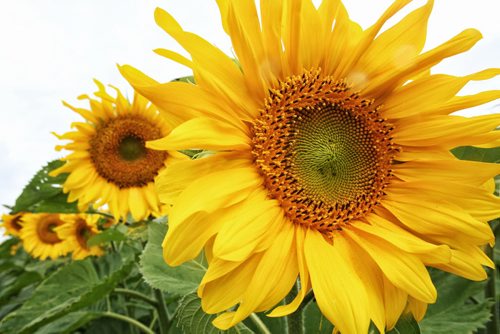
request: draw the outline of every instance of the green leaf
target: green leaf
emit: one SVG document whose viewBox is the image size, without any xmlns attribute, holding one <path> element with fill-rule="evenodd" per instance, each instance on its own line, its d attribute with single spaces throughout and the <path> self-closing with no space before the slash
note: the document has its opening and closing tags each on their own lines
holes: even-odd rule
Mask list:
<svg viewBox="0 0 500 334">
<path fill-rule="evenodd" d="M 36 331 L 35 334 L 66 334 L 73 333 L 79 328 L 91 321 L 101 316 L 98 312 L 84 311 L 76 311 L 68 314 L 54 321 L 47 324 Z"/>
<path fill-rule="evenodd" d="M 387 332 L 387 334 L 420 334 L 421 332 L 419 326 L 419 325 L 415 319 L 410 315 L 405 315 L 400 318 L 395 326 L 391 331 Z M 426 333 L 423 330 L 422 333 Z M 453 332 L 448 332 L 451 333 L 455 333 Z"/>
<path fill-rule="evenodd" d="M 2 288 L 0 292 L 0 304 L 2 304 L 12 296 L 18 294 L 20 290 L 21 290 L 27 286 L 40 281 L 42 277 L 39 273 L 31 271 L 25 271 L 21 273 L 17 273 L 11 269 L 9 277 L 2 276 Z"/>
<path fill-rule="evenodd" d="M 469 146 L 461 146 L 463 147 L 458 147 L 451 150 L 452 153 L 459 159 L 464 160 L 468 160 L 484 162 L 493 163 L 500 163 L 500 147 L 494 148 L 481 148 Z"/>
<path fill-rule="evenodd" d="M 438 298 L 436 303 L 429 306 L 426 315 L 420 324 L 423 334 L 468 334 L 480 328 L 483 328 L 485 323 L 491 318 L 490 309 L 492 301 L 487 299 L 481 302 L 476 301 L 472 301 L 470 297 L 484 290 L 485 282 L 474 282 L 450 274 L 435 270 L 431 270 L 433 281 L 438 291 Z"/>
<path fill-rule="evenodd" d="M 188 334 L 216 334 L 220 333 L 237 334 L 250 334 L 255 333 L 242 323 L 226 331 L 220 330 L 213 326 L 212 321 L 217 317 L 214 314 L 210 315 L 205 313 L 201 308 L 201 301 L 195 293 L 187 294 L 181 299 L 179 307 L 175 315 L 176 322 L 176 326 L 182 329 L 183 333 Z"/>
<path fill-rule="evenodd" d="M 12 211 L 14 213 L 23 211 L 32 212 L 76 212 L 76 205 L 67 203 L 67 196 L 63 194 L 61 185 L 66 181 L 67 174 L 62 174 L 56 177 L 52 177 L 47 175 L 53 170 L 62 166 L 64 162 L 60 160 L 53 160 L 36 173 L 17 199 Z"/>
<path fill-rule="evenodd" d="M 319 309 L 315 301 L 311 301 L 304 309 L 304 321 L 305 333 L 312 334 L 331 334 L 333 330 L 333 326 L 330 321 L 325 318 Z"/>
<path fill-rule="evenodd" d="M 91 259 L 73 262 L 55 272 L 39 285 L 34 292 L 31 298 L 18 309 L 7 316 L 0 322 L 0 333 L 14 333 L 19 334 L 30 333 L 42 326 L 75 311 L 94 303 L 111 292 L 118 283 L 128 275 L 134 264 L 135 257 L 133 251 L 125 246 L 119 253 L 112 253 L 93 261 L 99 264 L 112 264 L 104 267 L 109 269 L 98 272 L 94 266 Z"/>
<path fill-rule="evenodd" d="M 206 266 L 202 253 L 198 258 L 176 267 L 172 267 L 165 263 L 162 254 L 162 242 L 167 230 L 167 225 L 155 222 L 150 222 L 148 228 L 148 243 L 141 257 L 140 269 L 146 282 L 153 287 L 170 293 L 177 296 L 184 295 L 193 291 L 197 288 L 206 270 Z"/>
<path fill-rule="evenodd" d="M 115 228 L 110 228 L 100 233 L 95 235 L 90 238 L 87 242 L 88 247 L 99 245 L 104 243 L 108 243 L 113 241 L 118 242 L 127 240 L 127 236 L 117 229 Z"/>
</svg>

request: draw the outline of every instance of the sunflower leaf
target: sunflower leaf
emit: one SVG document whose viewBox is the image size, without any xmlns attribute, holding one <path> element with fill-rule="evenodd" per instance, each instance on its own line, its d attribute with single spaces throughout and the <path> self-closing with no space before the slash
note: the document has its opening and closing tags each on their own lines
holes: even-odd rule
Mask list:
<svg viewBox="0 0 500 334">
<path fill-rule="evenodd" d="M 206 270 L 206 266 L 202 253 L 198 258 L 177 267 L 171 267 L 165 263 L 162 254 L 162 242 L 167 230 L 167 225 L 156 222 L 150 222 L 148 228 L 148 243 L 141 257 L 140 268 L 145 280 L 150 286 L 175 295 L 181 296 L 191 292 L 197 288 Z"/>
<path fill-rule="evenodd" d="M 469 146 L 461 146 L 463 147 L 458 147 L 451 150 L 451 151 L 458 159 L 484 162 L 493 163 L 500 163 L 500 147 L 494 148 L 481 148 Z"/>
<path fill-rule="evenodd" d="M 99 312 L 85 311 L 76 311 L 68 314 L 38 329 L 35 333 L 38 334 L 65 334 L 74 333 L 77 329 L 91 321 L 95 319 L 100 317 Z"/>
<path fill-rule="evenodd" d="M 484 328 L 485 323 L 490 319 L 491 315 L 490 308 L 494 302 L 488 298 L 482 301 L 474 300 L 471 297 L 483 291 L 485 282 L 474 282 L 446 273 L 435 270 L 431 270 L 433 281 L 438 291 L 439 298 L 436 303 L 429 306 L 426 316 L 421 322 L 420 325 L 423 334 L 468 334 L 480 328 Z"/>
<path fill-rule="evenodd" d="M 216 318 L 216 314 L 206 314 L 201 308 L 201 301 L 195 293 L 191 293 L 184 296 L 181 300 L 175 315 L 176 322 L 176 326 L 181 329 L 184 334 L 216 334 L 220 333 L 237 334 L 251 334 L 255 333 L 242 323 L 226 331 L 223 331 L 218 329 L 212 325 L 212 321 Z"/>
<path fill-rule="evenodd" d="M 419 334 L 421 333 L 419 325 L 415 319 L 411 316 L 409 315 L 405 315 L 400 318 L 395 326 L 391 331 L 387 332 L 387 334 Z M 424 333 L 426 332 L 421 332 Z"/>
<path fill-rule="evenodd" d="M 57 270 L 39 285 L 33 293 L 32 297 L 18 309 L 7 316 L 0 322 L 0 333 L 32 333 L 37 329 L 46 324 L 62 317 L 74 311 L 79 310 L 96 302 L 113 290 L 117 283 L 128 276 L 135 262 L 135 257 L 132 249 L 125 247 L 118 253 L 112 253 L 93 261 L 89 259 L 73 262 Z"/>
<path fill-rule="evenodd" d="M 54 177 L 48 175 L 51 171 L 61 166 L 65 163 L 60 160 L 53 160 L 37 172 L 25 187 L 20 195 L 16 200 L 15 204 L 12 208 L 12 212 L 15 213 L 23 211 L 32 212 L 76 212 L 76 208 L 75 204 L 67 203 L 67 195 L 63 194 L 61 185 L 65 182 L 67 175 L 64 174 Z"/>
<path fill-rule="evenodd" d="M 89 238 L 87 242 L 87 246 L 91 247 L 105 243 L 108 243 L 113 241 L 120 242 L 118 241 L 123 241 L 127 239 L 126 235 L 120 231 L 116 228 L 110 228 L 106 230 Z"/>
</svg>

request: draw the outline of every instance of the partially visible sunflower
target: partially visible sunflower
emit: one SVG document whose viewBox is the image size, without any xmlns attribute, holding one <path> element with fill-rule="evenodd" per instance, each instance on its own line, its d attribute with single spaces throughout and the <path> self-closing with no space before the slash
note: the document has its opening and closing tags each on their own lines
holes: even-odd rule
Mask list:
<svg viewBox="0 0 500 334">
<path fill-rule="evenodd" d="M 20 237 L 23 243 L 24 249 L 34 257 L 43 260 L 48 258 L 55 259 L 65 255 L 72 251 L 72 246 L 70 242 L 59 237 L 55 231 L 56 227 L 63 225 L 64 223 L 59 214 L 45 213 L 27 213 L 23 216 L 22 223 L 22 228 L 20 232 Z"/>
<path fill-rule="evenodd" d="M 19 213 L 13 214 L 6 214 L 2 215 L 2 222 L 1 226 L 5 228 L 7 234 L 18 237 L 20 231 L 22 227 L 21 223 L 20 223 L 24 214 L 24 213 L 20 212 Z"/>
<path fill-rule="evenodd" d="M 117 97 L 113 97 L 107 93 L 101 82 L 95 81 L 99 89 L 94 95 L 99 99 L 93 99 L 84 94 L 78 98 L 89 100 L 90 109 L 77 108 L 64 103 L 87 121 L 71 123 L 75 131 L 56 136 L 62 140 L 70 140 L 71 143 L 56 147 L 57 150 L 65 149 L 74 152 L 63 158 L 67 163 L 50 174 L 70 173 L 63 186 L 64 192 L 69 192 L 68 201 L 78 200 L 79 209 L 83 211 L 91 204 L 99 207 L 107 204 L 115 219 L 125 218 L 129 212 L 135 220 L 141 220 L 151 214 L 158 215 L 163 214 L 154 185 L 154 177 L 175 157 L 182 158 L 180 154 L 152 150 L 145 147 L 145 142 L 166 136 L 170 131 L 169 121 L 160 114 L 157 109 L 144 98 L 135 93 L 131 104 L 116 88 Z"/>
<path fill-rule="evenodd" d="M 299 276 L 302 289 L 292 303 L 276 307 L 269 315 L 278 316 L 294 313 L 311 287 L 320 310 L 342 334 L 367 333 L 371 320 L 381 332 L 393 328 L 402 313 L 410 310 L 418 321 L 424 316 L 428 304 L 436 301 L 437 293 L 425 266 L 432 266 L 476 281 L 487 278 L 483 265 L 494 267 L 480 247 L 495 240 L 487 221 L 500 215 L 500 201 L 483 185 L 500 172 L 500 165 L 457 160 L 449 150 L 461 145 L 492 146 L 500 145 L 499 114 L 467 118 L 449 114 L 500 98 L 500 91 L 489 91 L 470 96 L 455 96 L 470 80 L 484 80 L 500 74 L 500 69 L 489 69 L 462 77 L 430 73 L 431 68 L 447 57 L 467 51 L 482 37 L 478 31 L 469 28 L 433 50 L 422 52 L 433 0 L 412 12 L 390 28 L 382 29 L 390 18 L 411 1 L 396 0 L 372 27 L 364 30 L 350 19 L 341 1 L 325 0 L 316 8 L 311 0 L 260 1 L 260 14 L 252 0 L 218 0 L 224 27 L 231 37 L 238 63 L 195 34 L 187 32 L 167 13 L 159 8 L 154 15 L 159 25 L 188 51 L 190 60 L 170 50 L 157 50 L 161 54 L 193 69 L 196 83 L 160 84 L 127 65 L 120 70 L 134 88 L 162 109 L 176 112 L 179 117 L 189 118 L 163 139 L 147 143 L 150 148 L 165 150 L 200 148 L 216 152 L 207 158 L 173 164 L 157 178 L 161 199 L 174 203 L 164 244 L 164 259 L 173 266 L 194 258 L 204 247 L 210 264 L 197 292 L 207 313 L 224 312 L 213 321 L 217 327 L 227 330 L 254 312 L 272 309 L 287 295 Z"/>
<path fill-rule="evenodd" d="M 83 259 L 89 256 L 99 256 L 103 255 L 103 251 L 101 247 L 97 246 L 88 246 L 87 242 L 89 238 L 100 233 L 97 227 L 97 223 L 99 219 L 99 215 L 81 214 L 61 214 L 60 218 L 65 222 L 54 229 L 58 236 L 60 238 L 67 241 L 71 244 L 72 254 L 72 258 L 75 260 Z"/>
</svg>

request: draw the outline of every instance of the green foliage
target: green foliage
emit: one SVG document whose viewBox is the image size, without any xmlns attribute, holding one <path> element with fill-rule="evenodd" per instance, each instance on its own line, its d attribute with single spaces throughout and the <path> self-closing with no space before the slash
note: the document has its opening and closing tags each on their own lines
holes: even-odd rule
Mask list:
<svg viewBox="0 0 500 334">
<path fill-rule="evenodd" d="M 114 242 L 118 242 L 127 240 L 127 236 L 118 228 L 116 227 L 112 227 L 102 232 L 91 237 L 87 242 L 88 247 L 99 245 L 106 243 Z M 118 225 L 121 226 L 123 225 Z"/>
<path fill-rule="evenodd" d="M 91 259 L 73 262 L 59 269 L 40 284 L 33 293 L 32 297 L 17 310 L 11 313 L 0 322 L 0 333 L 31 333 L 38 328 L 64 316 L 71 312 L 81 309 L 96 302 L 111 292 L 116 285 L 128 275 L 134 263 L 135 256 L 131 249 L 124 247 L 120 253 L 112 253 L 93 261 L 97 263 L 95 267 Z M 99 263 L 105 263 L 104 268 L 108 269 L 103 272 L 99 271 Z"/>
<path fill-rule="evenodd" d="M 194 291 L 197 287 L 206 270 L 206 266 L 202 255 L 195 259 L 177 267 L 171 267 L 166 264 L 162 255 L 162 243 L 167 230 L 167 225 L 155 222 L 150 222 L 148 229 L 148 242 L 141 257 L 141 271 L 146 282 L 153 287 L 164 291 L 174 295 L 181 296 Z"/>
<path fill-rule="evenodd" d="M 320 311 L 315 301 L 311 301 L 305 308 L 304 311 L 304 321 L 305 333 L 309 333 L 311 334 L 315 333 L 322 334 L 331 334 L 333 329 L 333 325 L 323 315 Z"/>
<path fill-rule="evenodd" d="M 67 334 L 72 333 L 79 328 L 84 325 L 100 316 L 98 312 L 84 311 L 76 311 L 68 314 L 51 322 L 40 328 L 36 332 L 36 334 Z"/>
<path fill-rule="evenodd" d="M 401 317 L 398 321 L 396 325 L 391 331 L 387 332 L 387 334 L 419 334 L 421 333 L 419 325 L 415 319 L 410 315 L 406 315 Z"/>
<path fill-rule="evenodd" d="M 461 147 L 458 147 L 452 150 L 452 152 L 458 159 L 484 162 L 493 163 L 500 163 L 500 147 L 492 148 L 481 148 L 469 146 L 465 146 Z"/>
<path fill-rule="evenodd" d="M 485 287 L 485 282 L 473 282 L 450 274 L 435 270 L 431 271 L 434 284 L 438 291 L 438 298 L 436 303 L 429 306 L 427 313 L 425 317 L 420 324 L 423 334 L 467 334 L 484 327 L 484 324 L 491 318 L 490 307 L 494 301 L 488 299 L 481 301 L 473 299 L 472 296 L 483 292 Z"/>
<path fill-rule="evenodd" d="M 13 213 L 25 211 L 26 212 L 77 212 L 76 203 L 67 203 L 67 196 L 62 191 L 61 183 L 62 185 L 68 176 L 65 174 L 61 174 L 57 177 L 53 177 L 48 175 L 51 171 L 62 166 L 64 162 L 60 160 L 53 160 L 36 173 L 17 199 L 15 204 L 12 208 Z"/>
<path fill-rule="evenodd" d="M 175 316 L 176 322 L 176 326 L 182 329 L 183 333 L 188 334 L 216 334 L 220 333 L 237 334 L 249 334 L 255 333 L 242 323 L 226 331 L 223 331 L 218 329 L 212 325 L 212 321 L 216 318 L 216 315 L 210 315 L 205 313 L 201 308 L 201 301 L 195 293 L 185 295 L 181 300 L 180 305 Z"/>
</svg>

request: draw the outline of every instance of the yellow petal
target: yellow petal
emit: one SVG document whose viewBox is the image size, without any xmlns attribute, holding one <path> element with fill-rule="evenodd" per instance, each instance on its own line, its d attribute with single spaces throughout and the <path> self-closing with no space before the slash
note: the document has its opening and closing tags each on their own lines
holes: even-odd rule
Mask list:
<svg viewBox="0 0 500 334">
<path fill-rule="evenodd" d="M 247 135 L 236 128 L 226 123 L 219 122 L 206 118 L 196 118 L 185 122 L 177 127 L 166 137 L 156 140 L 147 142 L 146 147 L 159 150 L 203 149 L 210 150 L 250 150 L 250 140 Z"/>
<path fill-rule="evenodd" d="M 363 92 L 367 96 L 371 96 L 375 98 L 383 97 L 391 93 L 397 86 L 402 84 L 415 75 L 430 68 L 446 58 L 467 51 L 482 38 L 481 34 L 476 30 L 472 29 L 467 29 L 441 45 L 420 55 L 413 61 L 405 66 L 380 75 L 368 82 Z"/>
<path fill-rule="evenodd" d="M 196 180 L 192 176 L 201 177 L 216 171 L 231 169 L 248 166 L 251 162 L 251 158 L 232 152 L 221 152 L 201 159 L 180 161 L 173 164 L 169 164 L 167 168 L 160 173 L 155 180 L 160 200 L 164 203 L 173 204 L 174 201 L 183 190 Z"/>
<path fill-rule="evenodd" d="M 377 264 L 386 277 L 397 287 L 405 291 L 410 295 L 420 300 L 430 303 L 435 302 L 437 295 L 436 290 L 425 267 L 419 258 L 414 255 L 403 252 L 380 238 L 375 237 L 359 231 L 354 232 L 346 229 L 346 233 L 362 248 L 368 253 Z"/>
<path fill-rule="evenodd" d="M 365 224 L 361 223 L 353 225 L 353 230 L 360 230 L 370 234 L 375 237 L 383 239 L 403 251 L 406 252 L 417 255 L 424 264 L 441 263 L 446 263 L 450 261 L 451 257 L 451 252 L 448 246 L 444 245 L 436 245 L 425 241 L 384 219 L 376 214 L 366 216 L 367 221 L 371 224 Z"/>
<path fill-rule="evenodd" d="M 262 257 L 262 254 L 256 254 L 236 267 L 231 266 L 230 271 L 225 275 L 212 281 L 205 282 L 203 286 L 200 286 L 198 292 L 202 300 L 201 304 L 204 311 L 211 314 L 225 311 L 233 306 L 240 301 L 246 290 L 251 283 L 252 277 L 258 267 Z"/>
<path fill-rule="evenodd" d="M 274 244 L 268 249 L 264 253 L 260 262 L 253 275 L 250 283 L 246 288 L 240 304 L 236 312 L 232 313 L 230 318 L 220 317 L 214 319 L 213 324 L 220 329 L 226 329 L 237 324 L 244 319 L 254 311 L 261 311 L 277 303 L 286 296 L 295 282 L 298 273 L 297 262 L 293 241 L 294 235 L 294 229 L 292 224 L 284 224 L 283 227 L 277 235 Z"/>
<path fill-rule="evenodd" d="M 155 17 L 157 24 L 177 41 L 186 51 L 190 53 L 195 66 L 194 73 L 197 84 L 207 88 L 211 91 L 217 93 L 227 101 L 243 119 L 251 119 L 257 111 L 253 101 L 247 90 L 242 73 L 235 62 L 221 51 L 210 43 L 196 35 L 182 30 L 180 26 L 171 15 L 161 9 L 157 8 L 155 12 Z"/>
<path fill-rule="evenodd" d="M 239 168 L 230 170 L 216 172 L 200 178 L 184 190 L 176 202 L 170 216 L 169 225 L 169 230 L 164 241 L 164 258 L 171 265 L 176 265 L 193 258 L 198 254 L 207 240 L 219 230 L 227 217 L 231 217 L 239 208 L 239 203 L 248 197 L 261 183 L 261 177 L 251 168 Z M 192 233 L 193 229 L 201 233 Z M 206 228 L 200 228 L 202 224 Z M 209 216 L 210 212 L 215 214 Z"/>
<path fill-rule="evenodd" d="M 306 231 L 302 226 L 295 226 L 296 248 L 297 256 L 300 278 L 301 288 L 298 294 L 290 304 L 284 305 L 276 307 L 272 312 L 267 315 L 270 317 L 278 317 L 285 316 L 294 312 L 298 309 L 307 293 L 311 289 L 311 285 L 309 275 L 309 271 L 307 267 L 305 258 L 304 249 L 304 243 Z"/>
<path fill-rule="evenodd" d="M 353 269 L 350 262 L 343 257 L 336 244 L 333 245 L 326 241 L 320 233 L 314 230 L 308 230 L 306 236 L 304 246 L 307 265 L 310 272 L 310 277 L 316 300 L 321 311 L 335 326 L 339 330 L 344 333 L 363 334 L 367 334 L 370 321 L 370 311 L 366 307 L 367 296 L 363 283 Z M 332 278 L 336 278 L 334 284 L 332 284 Z"/>
<path fill-rule="evenodd" d="M 267 193 L 264 191 L 259 191 L 240 204 L 240 210 L 235 216 L 228 219 L 219 232 L 214 242 L 213 251 L 214 256 L 229 261 L 242 261 L 248 257 L 255 249 L 264 237 L 270 233 L 269 237 L 274 240 L 275 236 L 273 232 L 282 225 L 282 209 L 276 201 L 267 199 Z"/>
</svg>

